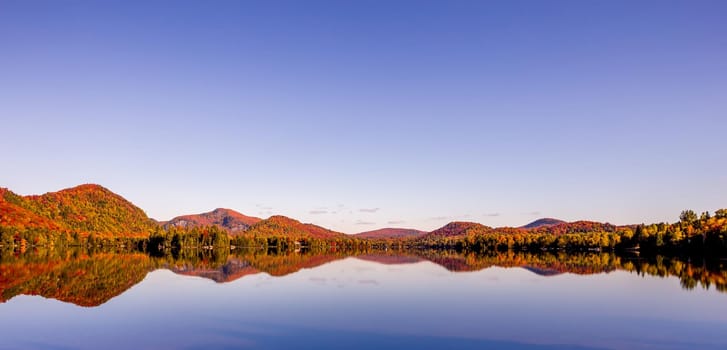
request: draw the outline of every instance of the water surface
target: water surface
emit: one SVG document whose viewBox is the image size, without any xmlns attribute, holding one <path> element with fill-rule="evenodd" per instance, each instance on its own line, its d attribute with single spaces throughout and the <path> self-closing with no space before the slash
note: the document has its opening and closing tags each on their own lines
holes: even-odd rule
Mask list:
<svg viewBox="0 0 727 350">
<path fill-rule="evenodd" d="M 726 275 L 719 260 L 715 266 L 660 259 L 650 261 L 599 254 L 572 256 L 505 254 L 488 257 L 436 252 L 393 254 L 278 254 L 256 253 L 236 255 L 155 258 L 139 253 L 107 253 L 4 257 L 0 269 L 0 289 L 4 303 L 0 305 L 1 349 L 183 349 L 234 348 L 271 349 L 296 348 L 323 349 L 413 348 L 428 349 L 454 348 L 465 349 L 727 349 L 727 294 L 723 294 Z"/>
</svg>

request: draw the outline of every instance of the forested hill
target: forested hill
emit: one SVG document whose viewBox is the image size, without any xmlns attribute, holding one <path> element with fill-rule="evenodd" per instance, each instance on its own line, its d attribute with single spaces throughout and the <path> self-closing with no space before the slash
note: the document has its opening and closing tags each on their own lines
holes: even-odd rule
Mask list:
<svg viewBox="0 0 727 350">
<path fill-rule="evenodd" d="M 558 219 L 550 218 L 541 218 L 521 227 L 522 228 L 527 229 L 531 229 L 543 227 L 548 227 L 566 223 L 566 222 Z"/>
<path fill-rule="evenodd" d="M 352 235 L 357 238 L 371 238 L 375 239 L 380 238 L 408 238 L 417 237 L 422 235 L 427 234 L 427 232 L 414 229 L 400 228 L 384 228 L 370 231 L 362 232 Z"/>
<path fill-rule="evenodd" d="M 188 228 L 213 225 L 224 229 L 229 233 L 233 235 L 240 234 L 256 223 L 262 220 L 256 217 L 247 216 L 230 209 L 218 208 L 210 212 L 198 214 L 185 215 L 176 217 L 167 222 L 160 222 L 166 228 L 173 227 L 179 227 Z"/>
<path fill-rule="evenodd" d="M 100 236 L 123 237 L 144 237 L 157 228 L 157 224 L 147 217 L 144 211 L 122 197 L 101 186 L 92 184 L 87 184 L 55 192 L 51 192 L 41 195 L 20 196 L 6 189 L 0 189 L 0 228 L 6 231 L 59 231 L 83 235 L 96 234 Z"/>
<path fill-rule="evenodd" d="M 403 229 L 385 229 L 362 235 L 348 235 L 283 216 L 273 216 L 264 220 L 246 216 L 228 209 L 218 209 L 209 213 L 180 217 L 167 223 L 159 223 L 147 217 L 144 211 L 122 197 L 99 185 L 88 184 L 41 195 L 22 196 L 0 187 L 0 247 L 19 247 L 53 245 L 84 245 L 91 246 L 132 245 L 143 248 L 164 249 L 171 247 L 202 247 L 255 246 L 292 247 L 297 245 L 374 246 L 381 248 L 397 245 L 479 251 L 506 250 L 634 250 L 675 254 L 680 253 L 705 252 L 711 254 L 727 254 L 727 209 L 719 209 L 712 216 L 708 211 L 698 215 L 690 210 L 682 211 L 678 222 L 619 226 L 607 223 L 588 221 L 563 222 L 559 220 L 545 219 L 523 227 L 492 227 L 474 222 L 452 222 L 429 233 Z"/>
<path fill-rule="evenodd" d="M 493 228 L 478 223 L 470 222 L 450 222 L 444 226 L 429 233 L 423 236 L 423 238 L 435 238 L 459 236 L 465 236 L 473 234 L 482 234 L 492 232 Z"/>
<path fill-rule="evenodd" d="M 281 236 L 295 238 L 307 238 L 332 239 L 346 237 L 343 233 L 337 232 L 315 225 L 307 223 L 302 223 L 296 220 L 283 216 L 272 216 L 253 225 L 245 232 L 245 235 L 261 237 L 272 236 Z"/>
</svg>

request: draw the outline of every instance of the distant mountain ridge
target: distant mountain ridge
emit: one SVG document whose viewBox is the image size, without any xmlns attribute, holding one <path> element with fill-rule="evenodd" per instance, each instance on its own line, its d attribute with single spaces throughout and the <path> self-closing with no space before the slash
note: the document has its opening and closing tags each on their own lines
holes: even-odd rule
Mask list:
<svg viewBox="0 0 727 350">
<path fill-rule="evenodd" d="M 408 238 L 421 236 L 429 232 L 414 229 L 400 228 L 383 228 L 380 229 L 353 234 L 352 236 L 360 238 L 380 238 L 378 239 L 387 238 Z"/>
<path fill-rule="evenodd" d="M 245 215 L 231 209 L 221 208 L 205 213 L 179 216 L 165 222 L 159 222 L 149 218 L 144 211 L 122 197 L 99 185 L 87 184 L 40 195 L 22 196 L 0 187 L 0 232 L 21 232 L 32 230 L 77 233 L 82 235 L 97 234 L 106 238 L 144 238 L 161 227 L 166 228 L 175 227 L 190 228 L 202 226 L 216 226 L 226 230 L 230 236 L 244 235 L 264 237 L 275 236 L 286 236 L 302 238 L 335 239 L 347 237 L 365 239 L 398 239 L 411 238 L 424 240 L 487 234 L 515 234 L 532 233 L 557 235 L 575 233 L 602 232 L 614 232 L 620 227 L 611 224 L 589 221 L 567 222 L 552 218 L 541 218 L 521 227 L 501 227 L 495 228 L 474 222 L 451 222 L 431 232 L 405 228 L 386 228 L 349 235 L 309 223 L 305 223 L 283 216 L 273 216 L 264 220 L 260 218 Z"/>
<path fill-rule="evenodd" d="M 524 234 L 531 233 L 561 235 L 564 234 L 596 232 L 615 232 L 618 226 L 607 223 L 603 223 L 591 221 L 580 221 L 568 222 L 551 218 L 539 219 L 521 227 L 498 227 L 494 228 L 473 222 L 451 222 L 440 228 L 423 235 L 419 237 L 424 240 L 448 237 L 460 237 L 470 235 L 497 234 Z"/>
<path fill-rule="evenodd" d="M 547 227 L 566 223 L 565 221 L 557 219 L 551 218 L 541 218 L 521 227 L 521 228 L 528 229 L 538 228 L 543 227 Z"/>
<path fill-rule="evenodd" d="M 247 216 L 230 209 L 218 208 L 210 212 L 198 214 L 185 215 L 176 217 L 166 222 L 159 222 L 164 228 L 168 228 L 172 226 L 177 227 L 189 228 L 194 227 L 215 225 L 226 230 L 231 234 L 235 235 L 245 231 L 251 226 L 262 220 L 256 217 Z"/>
</svg>

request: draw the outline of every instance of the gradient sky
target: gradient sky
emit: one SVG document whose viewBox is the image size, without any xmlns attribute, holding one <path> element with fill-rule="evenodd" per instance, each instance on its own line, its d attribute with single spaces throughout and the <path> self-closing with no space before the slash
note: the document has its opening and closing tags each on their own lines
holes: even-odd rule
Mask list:
<svg viewBox="0 0 727 350">
<path fill-rule="evenodd" d="M 620 224 L 675 220 L 682 209 L 715 210 L 727 204 L 727 1 L 253 1 L 0 1 L 0 185 L 22 194 L 37 194 L 85 183 L 99 183 L 127 198 L 158 220 L 225 206 L 256 217 L 282 214 L 349 233 L 389 226 L 433 229 L 453 220 L 477 221 L 492 226 L 518 226 L 543 216 L 569 220 L 590 219 Z"/>
</svg>

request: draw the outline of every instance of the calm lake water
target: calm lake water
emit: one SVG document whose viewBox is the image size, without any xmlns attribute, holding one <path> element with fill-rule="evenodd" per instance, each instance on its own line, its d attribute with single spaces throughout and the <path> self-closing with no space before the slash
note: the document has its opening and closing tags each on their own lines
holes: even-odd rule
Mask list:
<svg viewBox="0 0 727 350">
<path fill-rule="evenodd" d="M 270 255 L 266 253 L 191 258 L 169 257 L 154 258 L 140 253 L 102 253 L 26 254 L 3 257 L 0 266 L 0 335 L 0 349 L 291 349 L 445 349 L 727 349 L 727 297 L 723 262 L 691 264 L 657 258 L 648 261 L 601 254 L 571 256 L 507 254 L 487 257 L 449 253 L 428 252 L 412 254 L 296 254 Z"/>
</svg>

